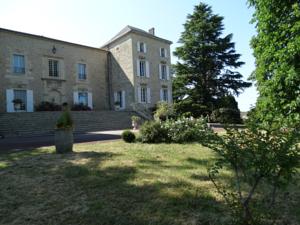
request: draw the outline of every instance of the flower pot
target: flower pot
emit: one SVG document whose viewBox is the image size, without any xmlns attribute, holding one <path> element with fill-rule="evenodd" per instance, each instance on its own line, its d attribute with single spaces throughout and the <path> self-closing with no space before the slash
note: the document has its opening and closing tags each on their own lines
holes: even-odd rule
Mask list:
<svg viewBox="0 0 300 225">
<path fill-rule="evenodd" d="M 60 128 L 62 129 L 56 129 L 55 132 L 55 141 L 56 153 L 65 153 L 72 152 L 73 150 L 73 129 L 69 128 L 70 129 L 66 129 Z"/>
<path fill-rule="evenodd" d="M 16 110 L 20 110 L 21 108 L 21 103 L 14 103 L 14 109 Z"/>
</svg>

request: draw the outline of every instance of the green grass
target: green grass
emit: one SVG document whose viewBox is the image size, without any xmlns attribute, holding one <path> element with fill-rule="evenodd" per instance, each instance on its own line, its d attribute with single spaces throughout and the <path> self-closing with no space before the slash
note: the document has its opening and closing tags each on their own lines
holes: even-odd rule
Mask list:
<svg viewBox="0 0 300 225">
<path fill-rule="evenodd" d="M 215 156 L 212 151 L 197 144 L 159 144 L 155 145 L 143 144 L 127 144 L 121 141 L 114 141 L 105 143 L 81 144 L 75 145 L 75 153 L 63 155 L 55 155 L 53 147 L 37 149 L 30 151 L 0 155 L 0 224 L 68 224 L 135 225 L 173 224 L 198 225 L 222 225 L 229 217 L 222 199 L 216 192 L 207 175 L 207 167 L 213 163 Z M 292 195 L 296 197 L 296 205 L 288 206 L 293 216 L 299 214 L 299 186 Z M 225 170 L 222 175 L 225 179 L 232 174 Z M 297 215 L 294 221 L 299 221 Z"/>
</svg>

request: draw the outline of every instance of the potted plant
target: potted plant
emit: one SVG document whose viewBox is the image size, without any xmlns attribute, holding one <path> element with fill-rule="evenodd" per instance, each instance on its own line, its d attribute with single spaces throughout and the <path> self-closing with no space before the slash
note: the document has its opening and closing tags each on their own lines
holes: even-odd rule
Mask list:
<svg viewBox="0 0 300 225">
<path fill-rule="evenodd" d="M 116 111 L 117 110 L 121 109 L 120 108 L 120 102 L 119 101 L 115 101 L 114 103 Z"/>
<path fill-rule="evenodd" d="M 23 102 L 21 99 L 15 99 L 11 101 L 14 103 L 14 109 L 16 110 L 20 110 L 21 108 L 21 106 Z"/>
<path fill-rule="evenodd" d="M 55 132 L 55 141 L 56 153 L 65 153 L 72 152 L 73 150 L 73 122 L 69 108 L 67 103 L 64 103 L 62 106 L 63 111 L 59 119 L 57 120 Z"/>
<path fill-rule="evenodd" d="M 139 123 L 141 119 L 140 117 L 136 116 L 132 116 L 131 118 L 132 122 L 132 126 L 134 130 L 137 130 L 139 127 Z"/>
</svg>

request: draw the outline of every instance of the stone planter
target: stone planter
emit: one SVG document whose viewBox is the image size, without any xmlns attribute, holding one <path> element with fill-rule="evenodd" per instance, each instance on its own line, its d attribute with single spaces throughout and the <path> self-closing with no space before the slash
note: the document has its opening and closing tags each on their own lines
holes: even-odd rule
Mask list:
<svg viewBox="0 0 300 225">
<path fill-rule="evenodd" d="M 56 129 L 55 132 L 55 141 L 56 153 L 65 153 L 72 152 L 73 150 L 73 129 L 66 129 L 60 128 L 62 129 Z"/>
</svg>

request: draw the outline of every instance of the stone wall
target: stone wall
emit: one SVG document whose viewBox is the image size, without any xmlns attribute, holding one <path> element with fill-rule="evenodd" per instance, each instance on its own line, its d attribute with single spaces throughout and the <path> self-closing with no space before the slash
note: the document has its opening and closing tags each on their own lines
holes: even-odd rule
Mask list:
<svg viewBox="0 0 300 225">
<path fill-rule="evenodd" d="M 59 103 L 66 102 L 73 105 L 73 91 L 86 90 L 92 94 L 93 98 L 93 105 L 95 110 L 104 110 L 108 109 L 108 87 L 107 78 L 108 74 L 107 69 L 107 51 L 95 48 L 88 47 L 36 36 L 2 30 L 0 30 L 0 112 L 6 112 L 6 89 L 12 89 L 33 90 L 33 100 L 35 105 L 42 101 L 50 101 L 55 100 Z M 25 56 L 25 74 L 14 74 L 12 65 L 13 59 L 13 54 L 21 54 Z M 59 61 L 59 77 L 49 77 L 48 72 L 48 59 L 54 59 Z M 87 80 L 83 81 L 78 80 L 78 75 L 77 64 L 79 63 L 86 64 L 87 70 Z"/>
<path fill-rule="evenodd" d="M 134 79 L 135 87 L 137 87 L 141 84 L 146 84 L 150 87 L 151 91 L 151 102 L 150 107 L 155 105 L 156 102 L 160 101 L 160 89 L 164 86 L 168 88 L 171 93 L 172 91 L 172 83 L 171 76 L 169 76 L 169 80 L 161 80 L 159 76 L 159 64 L 162 63 L 166 64 L 170 69 L 171 63 L 171 59 L 170 44 L 154 39 L 136 34 L 132 34 L 133 50 L 133 61 L 134 63 L 133 68 L 137 68 L 137 59 L 142 58 L 149 62 L 150 70 L 150 74 L 149 78 L 145 77 L 141 77 L 137 76 L 137 69 L 134 70 Z M 137 47 L 137 42 L 145 42 L 147 46 L 147 50 L 146 54 L 138 52 Z M 164 58 L 160 57 L 160 48 L 165 48 L 167 51 L 167 57 Z M 137 95 L 136 97 L 137 100 Z M 137 94 L 137 90 L 136 93 Z"/>
<path fill-rule="evenodd" d="M 125 91 L 125 100 L 126 110 L 131 109 L 131 103 L 133 103 L 135 98 L 134 88 L 133 87 L 134 83 L 132 53 L 132 41 L 129 35 L 122 37 L 122 38 L 109 46 L 110 55 L 109 53 L 110 75 L 111 93 L 111 99 L 112 105 L 114 101 L 113 93 L 120 91 Z"/>
<path fill-rule="evenodd" d="M 4 135 L 5 137 L 20 136 L 37 136 L 53 134 L 55 126 L 57 120 L 61 114 L 61 112 L 35 112 L 31 113 L 0 113 L 0 135 Z M 131 128 L 131 116 L 136 114 L 132 112 L 101 111 L 96 112 L 90 111 L 85 111 L 79 112 L 72 112 L 72 116 L 74 121 L 74 132 L 78 132 L 78 133 L 95 131 L 114 130 L 118 130 Z"/>
</svg>

